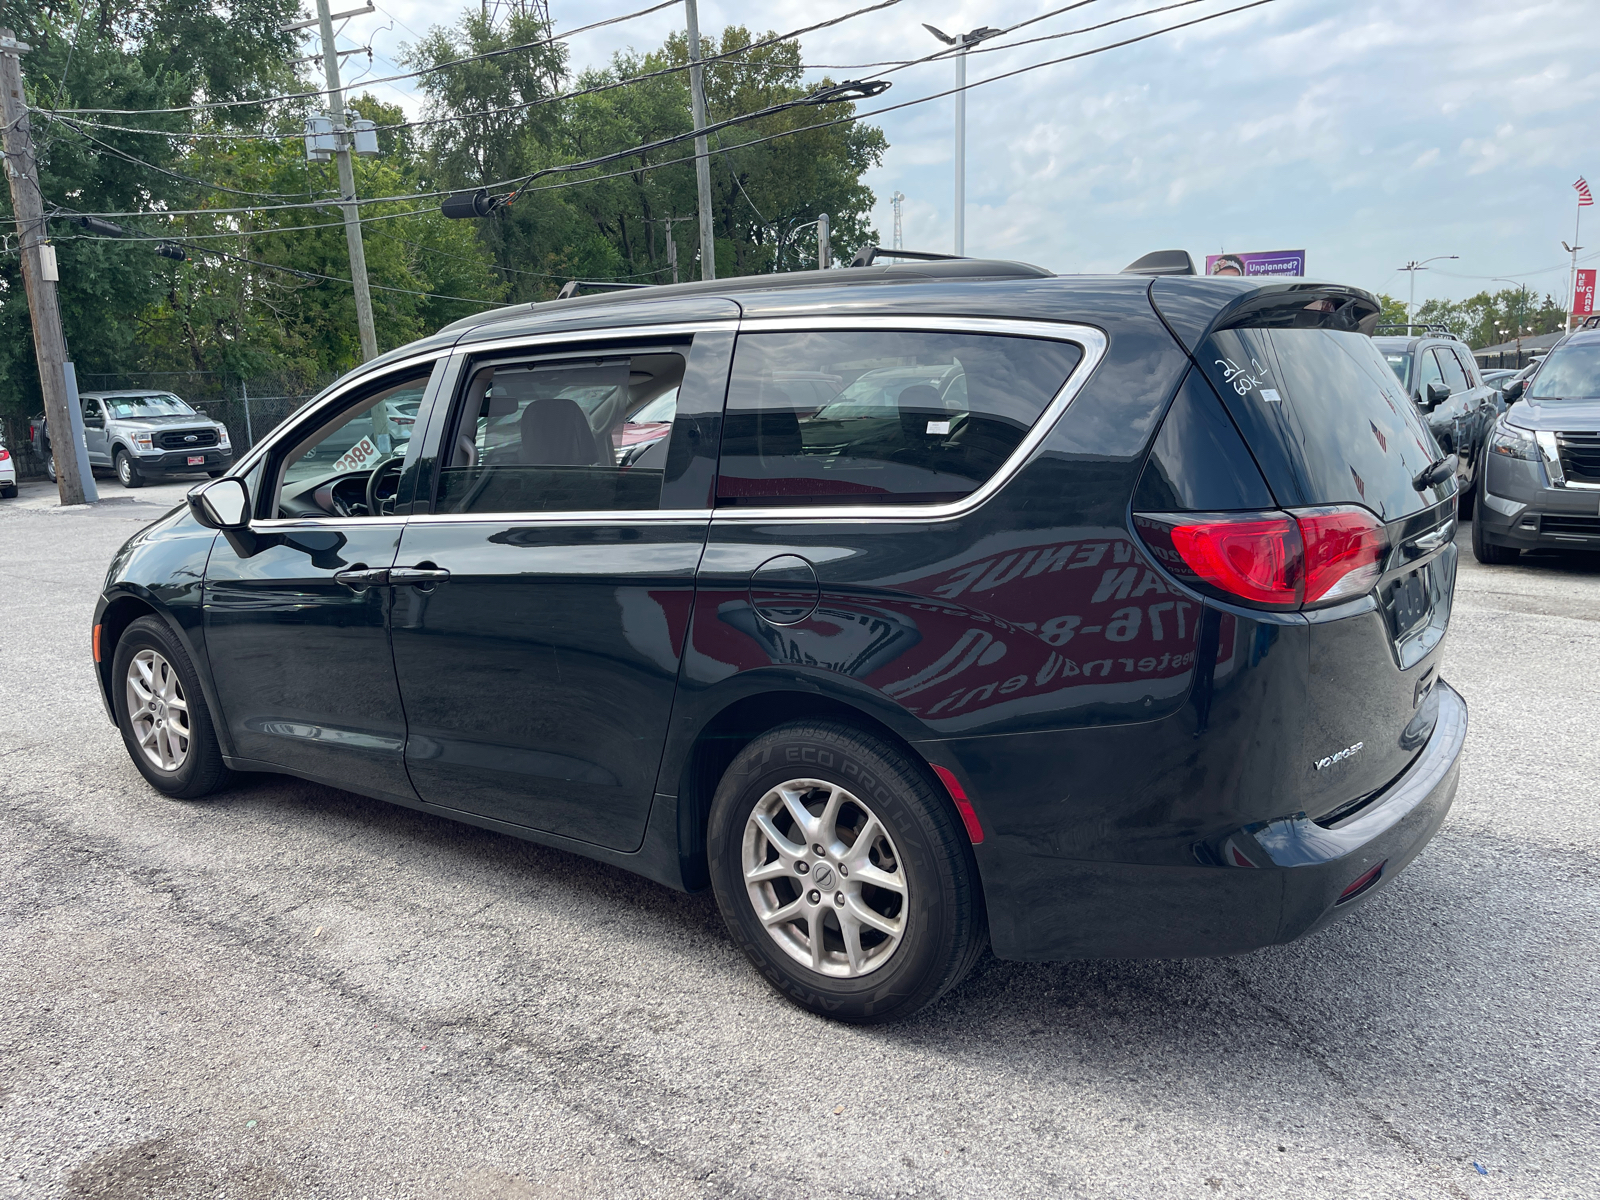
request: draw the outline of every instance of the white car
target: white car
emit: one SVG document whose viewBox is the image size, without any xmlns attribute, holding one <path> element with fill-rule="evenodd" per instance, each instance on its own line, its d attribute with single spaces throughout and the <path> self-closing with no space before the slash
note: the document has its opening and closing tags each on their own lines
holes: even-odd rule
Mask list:
<svg viewBox="0 0 1600 1200">
<path fill-rule="evenodd" d="M 18 492 L 16 464 L 11 452 L 0 441 L 0 498 L 14 498 Z"/>
</svg>

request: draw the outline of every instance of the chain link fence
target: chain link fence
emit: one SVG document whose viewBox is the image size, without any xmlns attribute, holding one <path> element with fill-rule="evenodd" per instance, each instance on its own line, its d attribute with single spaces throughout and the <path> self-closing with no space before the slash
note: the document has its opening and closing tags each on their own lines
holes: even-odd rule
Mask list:
<svg viewBox="0 0 1600 1200">
<path fill-rule="evenodd" d="M 237 459 L 302 405 L 321 392 L 338 377 L 333 373 L 310 375 L 279 373 L 262 375 L 246 380 L 210 372 L 78 373 L 79 393 L 125 390 L 165 391 L 174 394 L 228 428 Z M 37 419 L 23 416 L 4 416 L 0 442 L 11 451 L 20 479 L 46 479 L 46 463 L 37 450 L 33 429 Z"/>
</svg>

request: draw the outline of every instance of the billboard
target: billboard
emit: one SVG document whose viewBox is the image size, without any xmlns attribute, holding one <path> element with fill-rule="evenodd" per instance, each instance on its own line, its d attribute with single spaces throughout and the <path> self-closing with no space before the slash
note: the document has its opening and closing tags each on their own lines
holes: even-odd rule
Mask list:
<svg viewBox="0 0 1600 1200">
<path fill-rule="evenodd" d="M 1577 273 L 1573 310 L 1573 316 L 1588 316 L 1595 312 L 1596 269 L 1579 269 Z"/>
<path fill-rule="evenodd" d="M 1229 253 L 1207 256 L 1205 271 L 1206 275 L 1245 276 L 1303 276 L 1305 272 L 1305 250 Z"/>
</svg>

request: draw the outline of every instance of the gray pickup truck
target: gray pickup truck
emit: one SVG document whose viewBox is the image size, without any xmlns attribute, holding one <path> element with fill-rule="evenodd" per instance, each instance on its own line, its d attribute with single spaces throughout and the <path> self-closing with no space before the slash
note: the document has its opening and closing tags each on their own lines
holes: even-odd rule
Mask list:
<svg viewBox="0 0 1600 1200">
<path fill-rule="evenodd" d="M 141 390 L 81 392 L 86 447 L 91 467 L 113 470 L 124 487 L 137 488 L 153 477 L 201 472 L 215 479 L 226 472 L 234 456 L 227 427 L 192 408 L 188 403 L 168 392 Z M 51 450 L 50 432 L 42 416 L 33 420 L 35 447 L 45 462 L 48 476 L 54 481 L 55 471 Z"/>
</svg>

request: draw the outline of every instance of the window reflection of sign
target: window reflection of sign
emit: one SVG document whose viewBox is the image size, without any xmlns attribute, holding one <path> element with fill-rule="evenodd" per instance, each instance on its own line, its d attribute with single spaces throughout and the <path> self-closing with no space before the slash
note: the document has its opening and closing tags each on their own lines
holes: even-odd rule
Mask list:
<svg viewBox="0 0 1600 1200">
<path fill-rule="evenodd" d="M 383 456 L 381 452 L 370 436 L 364 436 L 332 465 L 331 469 L 336 472 L 354 471 L 371 467 Z"/>
</svg>

